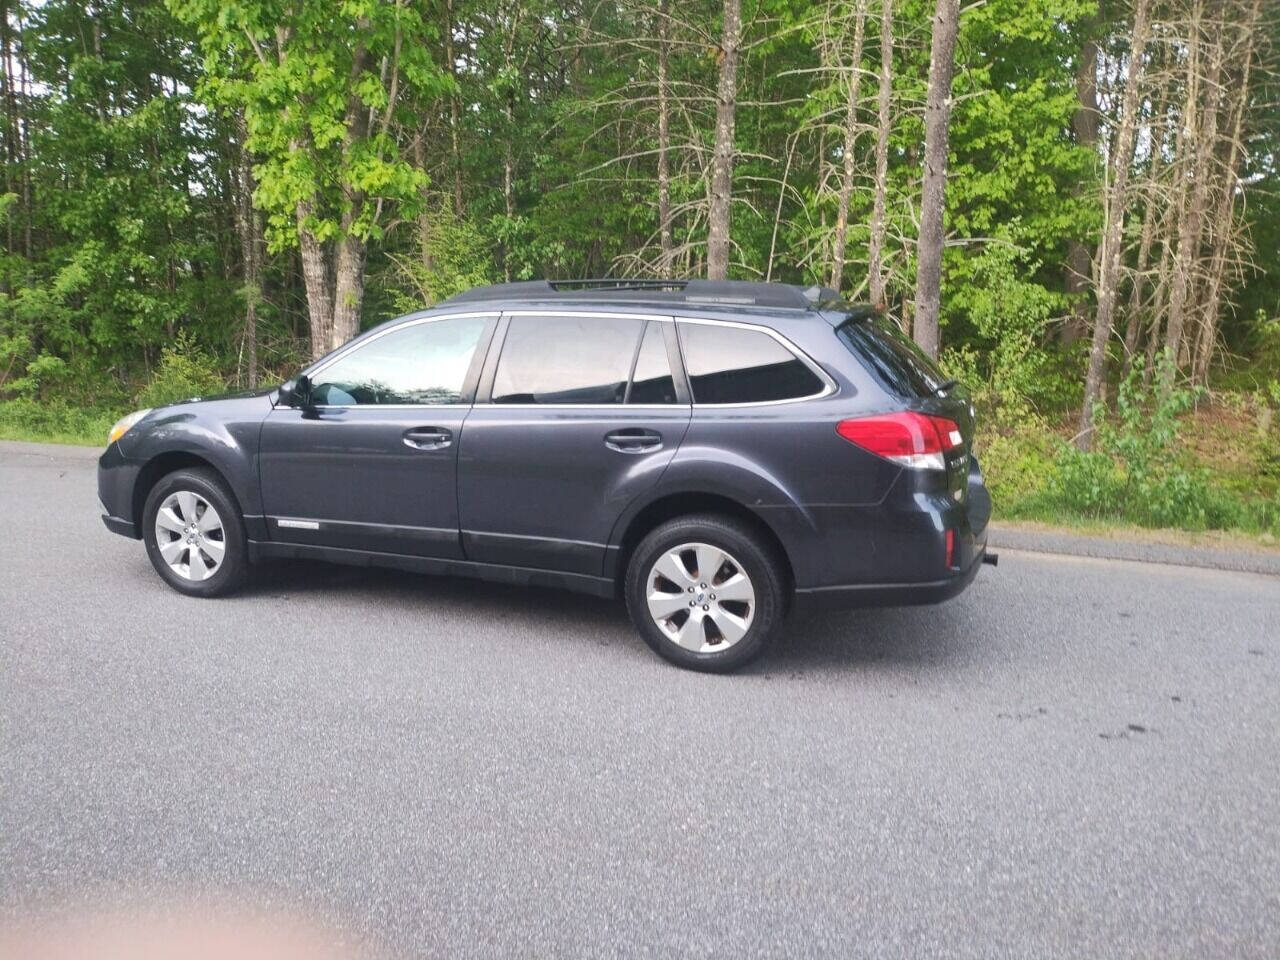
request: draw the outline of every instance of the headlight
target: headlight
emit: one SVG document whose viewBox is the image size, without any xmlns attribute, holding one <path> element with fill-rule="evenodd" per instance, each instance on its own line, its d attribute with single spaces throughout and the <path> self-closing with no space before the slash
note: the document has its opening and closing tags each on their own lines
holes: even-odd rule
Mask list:
<svg viewBox="0 0 1280 960">
<path fill-rule="evenodd" d="M 151 407 L 133 412 L 117 421 L 110 430 L 108 440 L 108 447 L 125 435 L 133 426 L 150 412 Z"/>
</svg>

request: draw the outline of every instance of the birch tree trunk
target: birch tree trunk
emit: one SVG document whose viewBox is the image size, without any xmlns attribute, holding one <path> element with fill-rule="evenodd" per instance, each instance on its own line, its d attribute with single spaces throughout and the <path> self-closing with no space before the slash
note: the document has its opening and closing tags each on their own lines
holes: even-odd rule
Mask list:
<svg viewBox="0 0 1280 960">
<path fill-rule="evenodd" d="M 241 249 L 243 290 L 245 309 L 240 366 L 246 387 L 256 389 L 258 376 L 257 345 L 257 310 L 261 298 L 262 230 L 261 214 L 253 205 L 254 182 L 250 155 L 247 147 L 248 131 L 243 109 L 236 111 L 234 119 L 238 145 L 235 216 Z"/>
<path fill-rule="evenodd" d="M 456 217 L 462 218 L 464 207 L 462 165 L 459 140 L 460 109 L 457 88 L 457 73 L 455 60 L 453 0 L 444 0 L 444 33 L 446 66 L 448 74 L 454 85 L 449 94 L 450 114 L 450 145 L 453 170 L 453 212 Z"/>
<path fill-rule="evenodd" d="M 838 199 L 838 205 L 833 248 L 833 261 L 830 286 L 839 292 L 844 271 L 848 229 L 849 210 L 854 184 L 855 158 L 854 154 L 857 137 L 857 116 L 861 83 L 861 64 L 865 33 L 865 25 L 868 0 L 857 0 L 851 65 L 845 113 L 842 149 L 842 176 Z"/>
<path fill-rule="evenodd" d="M 731 244 L 730 236 L 733 169 L 734 164 L 737 73 L 741 39 L 741 0 L 724 0 L 722 33 L 717 91 L 715 138 L 712 165 L 711 190 L 708 220 L 707 279 L 722 280 L 727 278 Z"/>
<path fill-rule="evenodd" d="M 1173 361 L 1161 376 L 1161 390 L 1166 393 L 1172 389 L 1176 366 L 1184 345 L 1184 329 L 1190 301 L 1192 273 L 1199 258 L 1203 218 L 1207 201 L 1208 164 L 1216 134 L 1218 87 L 1223 55 L 1221 31 L 1215 31 L 1218 35 L 1213 45 L 1205 88 L 1211 93 L 1207 96 L 1198 94 L 1199 81 L 1196 57 L 1192 57 L 1191 76 L 1188 83 L 1188 101 L 1183 118 L 1187 135 L 1184 174 L 1189 180 L 1182 193 L 1186 198 L 1185 215 L 1181 217 L 1170 292 L 1169 315 L 1165 347 Z M 1200 35 L 1203 5 L 1197 0 L 1189 39 L 1194 53 L 1201 41 Z M 1202 104 L 1201 116 L 1197 117 L 1196 108 Z"/>
<path fill-rule="evenodd" d="M 658 214 L 661 258 L 658 272 L 662 278 L 671 278 L 674 254 L 670 202 L 670 158 L 669 50 L 668 21 L 669 0 L 658 0 L 657 22 L 658 46 L 658 147 L 657 168 Z"/>
<path fill-rule="evenodd" d="M 1076 143 L 1096 154 L 1099 127 L 1097 85 L 1098 46 L 1091 34 L 1082 45 L 1076 78 L 1077 106 L 1072 118 L 1072 126 Z M 1087 295 L 1091 285 L 1090 271 L 1093 258 L 1089 249 L 1081 240 L 1073 239 L 1069 241 L 1065 282 L 1065 287 L 1071 303 L 1071 313 L 1063 329 L 1063 342 L 1069 344 L 1083 336 L 1088 326 L 1089 309 Z M 1091 22 L 1086 26 L 1092 34 L 1095 25 Z M 1103 16 L 1100 8 L 1099 19 Z"/>
<path fill-rule="evenodd" d="M 869 245 L 869 294 L 872 304 L 878 307 L 886 306 L 885 273 L 883 263 L 886 225 L 888 143 L 891 132 L 891 113 L 893 43 L 892 0 L 882 0 L 880 27 L 880 66 L 877 103 L 877 129 L 874 196 Z"/>
<path fill-rule="evenodd" d="M 1217 341 L 1217 326 L 1228 253 L 1231 246 L 1235 213 L 1235 203 L 1242 147 L 1243 123 L 1249 92 L 1253 54 L 1262 0 L 1254 0 L 1242 29 L 1246 39 L 1241 64 L 1239 82 L 1231 87 L 1235 97 L 1227 157 L 1223 168 L 1225 180 L 1218 198 L 1218 208 L 1211 226 L 1212 250 L 1202 326 L 1194 363 L 1194 376 L 1198 383 L 1207 384 L 1209 364 Z"/>
<path fill-rule="evenodd" d="M 959 0 L 937 0 L 932 30 L 927 100 L 925 114 L 925 146 L 915 300 L 914 339 L 930 357 L 937 359 L 940 345 L 939 326 L 941 269 L 944 238 L 944 220 L 951 90 L 958 25 Z"/>
<path fill-rule="evenodd" d="M 1135 0 L 1134 15 L 1120 124 L 1111 161 L 1111 189 L 1105 211 L 1104 229 L 1099 256 L 1097 301 L 1077 444 L 1083 450 L 1091 449 L 1093 441 L 1093 409 L 1100 397 L 1105 364 L 1107 343 L 1112 331 L 1114 310 L 1118 293 L 1123 229 L 1128 202 L 1128 184 L 1134 153 L 1140 97 L 1149 28 L 1149 0 Z"/>
</svg>

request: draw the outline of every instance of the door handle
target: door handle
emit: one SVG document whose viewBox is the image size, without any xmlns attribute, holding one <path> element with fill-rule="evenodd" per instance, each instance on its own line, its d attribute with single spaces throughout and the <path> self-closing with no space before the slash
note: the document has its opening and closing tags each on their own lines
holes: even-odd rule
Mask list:
<svg viewBox="0 0 1280 960">
<path fill-rule="evenodd" d="M 402 438 L 404 444 L 416 449 L 429 450 L 443 449 L 451 444 L 453 436 L 452 431 L 444 428 L 434 427 L 420 427 L 408 429 L 404 432 Z"/>
<path fill-rule="evenodd" d="M 652 430 L 637 428 L 625 428 L 605 434 L 604 443 L 609 449 L 624 453 L 644 453 L 651 452 L 661 449 L 663 444 L 661 434 Z"/>
</svg>

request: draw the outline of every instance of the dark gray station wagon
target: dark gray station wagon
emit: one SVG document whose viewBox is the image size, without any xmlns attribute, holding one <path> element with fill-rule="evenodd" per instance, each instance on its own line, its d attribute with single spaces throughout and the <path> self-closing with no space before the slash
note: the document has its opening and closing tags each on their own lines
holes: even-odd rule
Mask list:
<svg viewBox="0 0 1280 960">
<path fill-rule="evenodd" d="M 371 330 L 310 366 L 294 380 L 265 393 L 187 402 L 133 414 L 119 422 L 100 461 L 99 490 L 108 529 L 143 541 L 158 574 L 180 593 L 209 598 L 235 589 L 264 557 L 300 557 L 557 587 L 625 598 L 636 627 L 653 650 L 684 667 L 729 670 L 762 651 L 794 604 L 890 605 L 944 601 L 966 588 L 984 559 L 990 502 L 971 446 L 974 413 L 965 393 L 883 318 L 822 288 L 692 280 L 532 282 L 481 288 Z"/>
</svg>

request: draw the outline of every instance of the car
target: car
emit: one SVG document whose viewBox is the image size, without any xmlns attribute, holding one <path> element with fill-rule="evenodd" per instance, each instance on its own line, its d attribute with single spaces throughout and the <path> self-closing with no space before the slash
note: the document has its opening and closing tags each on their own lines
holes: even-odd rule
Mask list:
<svg viewBox="0 0 1280 960">
<path fill-rule="evenodd" d="M 99 493 L 107 529 L 143 541 L 153 567 L 169 586 L 191 597 L 219 597 L 242 585 L 260 562 L 305 558 L 551 587 L 623 599 L 640 636 L 656 653 L 681 666 L 704 671 L 732 671 L 760 653 L 778 635 L 792 609 L 936 603 L 964 591 L 984 561 L 991 504 L 972 446 L 975 412 L 968 395 L 876 309 L 842 301 L 832 289 L 738 281 L 523 281 L 478 288 L 368 330 L 270 391 L 184 402 L 131 414 L 114 426 L 99 464 Z"/>
</svg>

